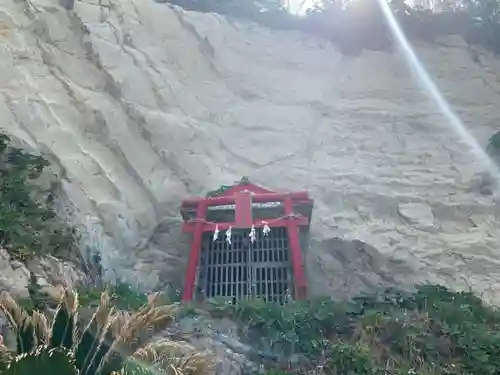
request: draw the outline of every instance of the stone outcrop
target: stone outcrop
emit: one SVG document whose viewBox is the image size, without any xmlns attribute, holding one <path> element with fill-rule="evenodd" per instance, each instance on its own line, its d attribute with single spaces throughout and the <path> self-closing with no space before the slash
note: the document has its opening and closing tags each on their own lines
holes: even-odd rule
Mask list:
<svg viewBox="0 0 500 375">
<path fill-rule="evenodd" d="M 30 280 L 30 275 L 29 271 L 22 262 L 12 260 L 6 250 L 0 248 L 0 291 L 6 291 L 19 298 L 29 298 L 28 284 Z"/>
<path fill-rule="evenodd" d="M 116 274 L 149 287 L 164 286 L 182 278 L 188 247 L 180 231 L 179 200 L 238 180 L 243 175 L 272 189 L 308 189 L 316 200 L 311 245 L 306 257 L 312 292 L 349 294 L 351 290 L 374 286 L 388 277 L 404 286 L 421 279 L 461 287 L 471 286 L 488 297 L 500 296 L 499 221 L 495 194 L 486 193 L 477 177 L 484 169 L 409 72 L 403 58 L 397 54 L 366 52 L 357 57 L 343 56 L 331 45 L 292 31 L 275 31 L 209 14 L 197 14 L 151 1 L 120 0 L 78 1 L 68 11 L 55 0 L 0 0 L 0 116 L 3 128 L 31 148 L 39 150 L 51 160 L 62 177 L 67 200 L 77 207 L 76 216 L 96 230 L 93 244 L 101 249 L 108 276 Z M 432 45 L 419 45 L 415 50 L 464 124 L 483 146 L 498 126 L 500 60 L 480 50 L 473 59 L 464 42 L 454 37 Z M 11 268 L 6 271 L 23 279 L 22 272 Z"/>
<path fill-rule="evenodd" d="M 165 338 L 185 345 L 187 350 L 205 353 L 211 358 L 214 365 L 214 374 L 237 375 L 254 374 L 258 372 L 259 368 L 258 361 L 252 355 L 254 350 L 242 336 L 241 328 L 235 322 L 228 319 L 215 319 L 205 314 L 195 316 L 185 317 L 176 322 L 170 327 L 158 336 L 153 338 L 152 341 L 160 341 Z"/>
<path fill-rule="evenodd" d="M 77 288 L 81 286 L 87 285 L 90 281 L 86 275 L 69 262 L 63 261 L 51 256 L 37 257 L 23 262 L 12 259 L 5 249 L 0 248 L 0 292 L 5 291 L 9 292 L 13 297 L 24 299 L 30 298 L 28 287 L 31 281 L 31 273 L 35 276 L 37 284 L 41 287 L 39 291 L 54 297 L 59 296 L 59 287 Z"/>
</svg>

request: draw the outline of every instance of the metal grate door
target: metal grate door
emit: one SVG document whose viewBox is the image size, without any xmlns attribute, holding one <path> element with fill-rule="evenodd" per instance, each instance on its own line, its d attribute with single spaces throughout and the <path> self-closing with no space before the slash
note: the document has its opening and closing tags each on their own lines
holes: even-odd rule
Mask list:
<svg viewBox="0 0 500 375">
<path fill-rule="evenodd" d="M 221 296 L 235 300 L 249 295 L 249 286 L 248 282 L 249 276 L 249 264 L 248 260 L 249 248 L 245 246 L 245 242 L 249 242 L 244 236 L 244 232 L 232 231 L 232 245 L 227 244 L 224 233 L 221 233 L 218 239 L 214 241 L 212 239 L 213 233 L 205 233 L 203 234 L 200 264 L 199 284 L 202 290 L 202 295 L 206 298 Z"/>
<path fill-rule="evenodd" d="M 204 233 L 200 257 L 199 286 L 204 298 L 220 297 L 226 297 L 234 302 L 242 298 L 255 297 L 262 298 L 268 301 L 283 302 L 292 286 L 290 274 L 290 255 L 286 228 L 272 228 L 271 232 L 265 237 L 258 231 L 256 241 L 252 244 L 248 236 L 249 230 L 232 230 L 231 246 L 227 242 L 222 232 L 217 240 L 213 241 L 211 233 Z"/>
</svg>

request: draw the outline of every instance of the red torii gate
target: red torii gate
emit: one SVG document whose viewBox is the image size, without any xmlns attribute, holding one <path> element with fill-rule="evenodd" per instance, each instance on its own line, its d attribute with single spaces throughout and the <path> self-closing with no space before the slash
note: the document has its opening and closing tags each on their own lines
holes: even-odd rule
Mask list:
<svg viewBox="0 0 500 375">
<path fill-rule="evenodd" d="M 182 202 L 181 209 L 184 218 L 183 231 L 192 234 L 190 253 L 185 277 L 182 301 L 192 301 L 201 249 L 203 233 L 219 230 L 226 230 L 230 228 L 239 229 L 261 228 L 267 225 L 269 227 L 285 227 L 287 232 L 293 278 L 293 294 L 296 299 L 306 298 L 307 290 L 299 231 L 299 227 L 309 227 L 312 212 L 313 201 L 305 191 L 298 192 L 278 193 L 251 183 L 243 177 L 240 183 L 224 190 L 215 196 L 202 197 L 187 199 Z M 284 215 L 277 218 L 253 219 L 253 203 L 278 203 L 283 206 Z M 234 204 L 234 221 L 228 222 L 210 222 L 206 220 L 208 207 Z M 294 212 L 294 207 L 298 206 L 305 207 L 305 214 Z M 190 218 L 185 212 L 195 212 L 195 216 Z"/>
</svg>

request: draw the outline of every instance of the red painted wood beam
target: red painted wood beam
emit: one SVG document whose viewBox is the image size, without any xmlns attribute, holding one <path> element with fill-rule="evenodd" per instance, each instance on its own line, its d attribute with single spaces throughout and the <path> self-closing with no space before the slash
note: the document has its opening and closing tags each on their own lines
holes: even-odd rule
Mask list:
<svg viewBox="0 0 500 375">
<path fill-rule="evenodd" d="M 189 256 L 189 258 L 185 276 L 184 287 L 182 301 L 191 301 L 193 297 L 197 269 L 201 248 L 203 229 L 203 220 L 206 214 L 206 204 L 202 200 L 197 208 L 197 218 L 200 220 L 193 226 L 193 234 Z"/>
<path fill-rule="evenodd" d="M 294 284 L 294 295 L 296 299 L 304 299 L 307 295 L 307 287 L 302 256 L 302 252 L 301 248 L 297 222 L 294 220 L 287 220 L 287 230 L 290 250 Z M 286 198 L 284 203 L 285 215 L 290 215 L 293 211 L 293 205 L 291 197 Z"/>
<path fill-rule="evenodd" d="M 290 218 L 274 219 L 270 219 L 267 221 L 269 227 L 287 227 L 289 222 L 293 221 L 297 227 L 300 226 L 307 226 L 309 223 L 309 219 L 303 215 L 298 217 Z M 222 222 L 220 223 L 203 223 L 202 228 L 202 232 L 214 232 L 217 226 L 219 230 L 225 230 L 231 227 L 237 229 L 236 223 L 232 222 Z M 196 225 L 200 223 L 192 222 L 188 222 L 183 225 L 183 232 L 187 233 L 191 233 L 196 231 Z M 255 228 L 259 228 L 265 226 L 261 219 L 252 221 Z M 252 225 L 244 227 L 249 229 Z"/>
<path fill-rule="evenodd" d="M 261 194 L 257 194 L 252 196 L 252 202 L 257 203 L 279 201 L 283 201 L 289 196 L 293 201 L 298 200 L 303 200 L 310 201 L 308 193 L 304 191 L 305 192 L 279 193 Z M 182 202 L 182 207 L 189 206 L 195 206 L 201 202 L 206 201 L 209 206 L 229 204 L 233 204 L 235 200 L 235 195 L 231 196 L 210 197 L 204 198 L 193 198 L 187 199 Z"/>
<path fill-rule="evenodd" d="M 248 193 L 241 193 L 236 195 L 235 202 L 235 226 L 241 228 L 252 227 L 252 196 Z"/>
</svg>

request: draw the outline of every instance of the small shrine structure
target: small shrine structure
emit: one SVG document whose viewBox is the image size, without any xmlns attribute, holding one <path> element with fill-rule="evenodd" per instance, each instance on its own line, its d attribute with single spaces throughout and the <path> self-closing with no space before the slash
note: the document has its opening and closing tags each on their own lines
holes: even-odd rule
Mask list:
<svg viewBox="0 0 500 375">
<path fill-rule="evenodd" d="M 307 289 L 303 258 L 303 252 L 307 246 L 308 233 L 313 207 L 313 201 L 305 191 L 278 193 L 252 183 L 244 176 L 238 184 L 231 186 L 225 186 L 204 196 L 183 200 L 180 211 L 184 221 L 183 231 L 192 234 L 188 265 L 186 270 L 182 297 L 183 301 L 187 301 L 217 297 L 225 297 L 235 302 L 243 298 L 257 297 L 270 301 L 283 302 L 288 296 L 299 300 L 307 296 Z"/>
</svg>

